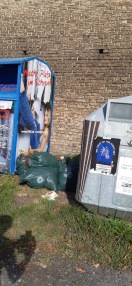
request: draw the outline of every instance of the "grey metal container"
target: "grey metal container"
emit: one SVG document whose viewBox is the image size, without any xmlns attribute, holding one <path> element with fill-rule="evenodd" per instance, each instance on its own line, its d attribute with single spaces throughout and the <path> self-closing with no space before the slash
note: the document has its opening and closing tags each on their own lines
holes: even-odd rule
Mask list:
<svg viewBox="0 0 132 286">
<path fill-rule="evenodd" d="M 87 209 L 107 216 L 110 215 L 121 219 L 132 220 L 132 95 L 126 97 L 117 99 L 109 99 L 107 103 L 105 104 L 92 114 L 85 118 L 83 128 L 80 162 L 77 186 L 76 195 L 76 200 L 83 204 Z"/>
</svg>

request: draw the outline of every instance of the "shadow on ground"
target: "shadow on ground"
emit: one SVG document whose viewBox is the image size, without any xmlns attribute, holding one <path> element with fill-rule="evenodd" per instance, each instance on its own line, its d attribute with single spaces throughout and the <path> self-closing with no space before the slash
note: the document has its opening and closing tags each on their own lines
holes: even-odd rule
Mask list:
<svg viewBox="0 0 132 286">
<path fill-rule="evenodd" d="M 31 231 L 28 231 L 17 240 L 13 240 L 8 238 L 5 234 L 8 229 L 12 227 L 13 220 L 11 216 L 7 215 L 0 215 L 0 276 L 1 278 L 1 273 L 3 268 L 6 269 L 7 274 L 10 281 L 14 283 L 15 282 L 19 279 L 24 272 L 26 267 L 30 260 L 35 250 L 36 244 L 35 237 L 33 236 Z"/>
</svg>

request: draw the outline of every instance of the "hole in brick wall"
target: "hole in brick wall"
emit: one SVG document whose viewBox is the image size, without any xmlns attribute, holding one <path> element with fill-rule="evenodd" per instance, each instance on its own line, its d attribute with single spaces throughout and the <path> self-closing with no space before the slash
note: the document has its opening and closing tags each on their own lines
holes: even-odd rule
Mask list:
<svg viewBox="0 0 132 286">
<path fill-rule="evenodd" d="M 23 50 L 23 52 L 26 56 L 27 55 L 27 51 L 25 50 Z"/>
<path fill-rule="evenodd" d="M 102 54 L 104 53 L 104 49 L 99 49 L 99 53 Z"/>
</svg>

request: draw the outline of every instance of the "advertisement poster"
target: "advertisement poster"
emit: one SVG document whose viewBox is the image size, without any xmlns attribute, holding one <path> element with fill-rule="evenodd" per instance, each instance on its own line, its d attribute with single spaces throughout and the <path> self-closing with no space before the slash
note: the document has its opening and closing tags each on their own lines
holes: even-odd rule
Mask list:
<svg viewBox="0 0 132 286">
<path fill-rule="evenodd" d="M 12 148 L 12 138 L 13 132 L 14 114 L 14 109 L 13 105 L 14 105 L 13 101 L 4 101 L 0 100 L 0 172 L 8 173 L 10 169 L 11 152 Z"/>
<path fill-rule="evenodd" d="M 110 138 L 112 139 L 106 139 L 102 137 L 98 137 L 94 140 L 93 149 L 91 165 L 91 168 L 100 173 L 113 174 L 117 173 L 116 172 L 118 156 L 119 151 L 120 139 Z"/>
<path fill-rule="evenodd" d="M 119 162 L 118 172 L 117 176 L 117 180 L 116 185 L 115 192 L 118 193 L 126 195 L 131 195 L 132 197 L 132 158 L 128 157 L 120 157 Z"/>
<path fill-rule="evenodd" d="M 22 71 L 21 76 L 20 99 L 19 121 L 18 124 L 18 135 L 16 155 L 17 157 L 21 153 L 28 153 L 32 154 L 39 151 L 48 151 L 49 142 L 50 136 L 51 125 L 52 113 L 52 87 L 53 85 L 51 72 L 48 66 L 44 63 L 36 59 L 24 62 Z"/>
</svg>

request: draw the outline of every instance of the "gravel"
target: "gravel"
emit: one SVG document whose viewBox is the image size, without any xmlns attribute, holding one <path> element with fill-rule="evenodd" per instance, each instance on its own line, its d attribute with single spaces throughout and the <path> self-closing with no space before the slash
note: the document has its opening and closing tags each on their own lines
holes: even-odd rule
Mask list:
<svg viewBox="0 0 132 286">
<path fill-rule="evenodd" d="M 1 278 L 0 282 L 1 282 L 0 286 L 37 286 L 35 285 L 42 286 L 132 286 L 132 273 L 130 269 L 123 269 L 119 271 L 115 270 L 111 268 L 104 268 L 97 264 L 93 266 L 86 264 L 73 263 L 73 261 L 65 259 L 61 259 L 56 256 L 53 256 L 50 261 L 50 263 L 46 263 L 46 259 L 42 258 L 41 253 L 36 255 L 34 254 L 31 259 L 24 271 L 17 266 L 13 268 L 11 264 L 9 265 L 5 265 L 1 270 Z"/>
</svg>

